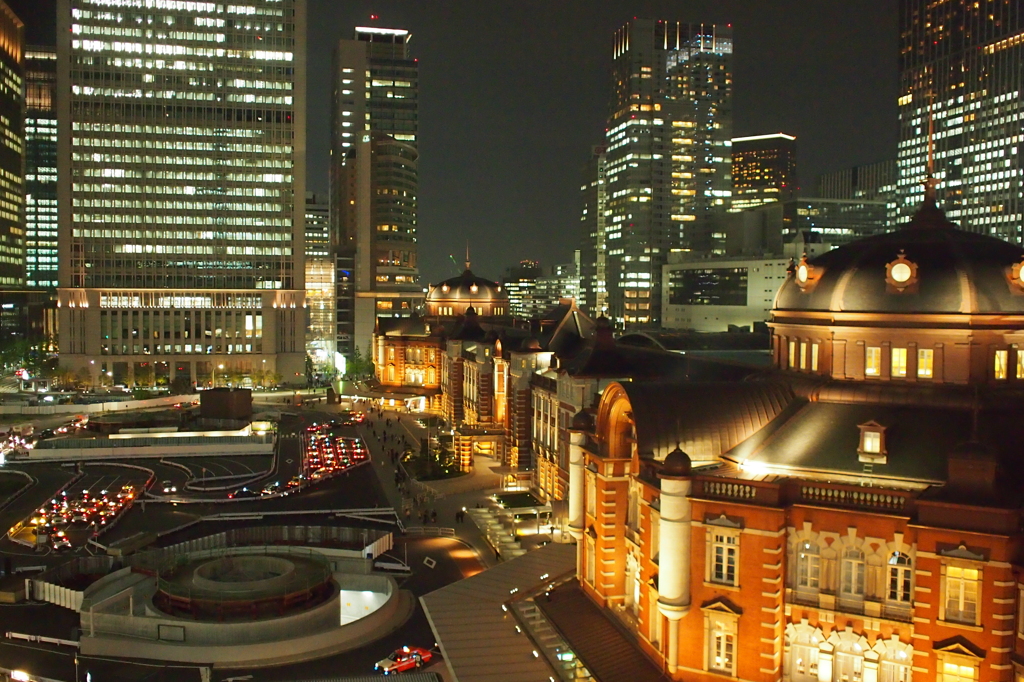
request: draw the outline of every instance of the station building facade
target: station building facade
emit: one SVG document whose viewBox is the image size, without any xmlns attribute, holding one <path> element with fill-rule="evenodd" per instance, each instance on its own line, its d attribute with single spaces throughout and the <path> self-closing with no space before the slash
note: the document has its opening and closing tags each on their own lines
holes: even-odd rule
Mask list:
<svg viewBox="0 0 1024 682">
<path fill-rule="evenodd" d="M 1021 530 L 1024 418 L 1024 283 L 1021 279 L 1024 250 L 996 239 L 959 230 L 929 200 L 905 229 L 864 239 L 795 265 L 777 294 L 769 325 L 773 332 L 772 368 L 737 380 L 616 382 L 604 389 L 596 413 L 581 412 L 572 419 L 569 455 L 569 529 L 578 544 L 578 577 L 585 594 L 636 635 L 637 644 L 674 680 L 722 679 L 800 682 L 995 682 L 1024 678 L 1024 586 Z"/>
</svg>

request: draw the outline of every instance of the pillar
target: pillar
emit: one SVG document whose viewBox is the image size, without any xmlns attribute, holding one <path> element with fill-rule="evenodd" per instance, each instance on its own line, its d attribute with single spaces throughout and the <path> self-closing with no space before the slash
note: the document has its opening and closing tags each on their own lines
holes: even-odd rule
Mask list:
<svg viewBox="0 0 1024 682">
<path fill-rule="evenodd" d="M 691 526 L 691 507 L 689 496 L 692 486 L 689 477 L 661 474 L 661 501 L 658 592 L 659 596 L 659 612 L 669 620 L 667 666 L 669 673 L 675 673 L 679 665 L 679 621 L 688 613 L 690 604 Z"/>
<path fill-rule="evenodd" d="M 582 536 L 585 520 L 584 513 L 584 461 L 583 446 L 586 440 L 585 432 L 572 430 L 570 434 L 569 459 L 569 533 L 579 545 Z"/>
</svg>

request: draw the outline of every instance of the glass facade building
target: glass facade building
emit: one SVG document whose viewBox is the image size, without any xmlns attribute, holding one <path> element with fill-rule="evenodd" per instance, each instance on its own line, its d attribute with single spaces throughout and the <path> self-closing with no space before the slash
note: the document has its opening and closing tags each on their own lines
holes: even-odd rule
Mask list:
<svg viewBox="0 0 1024 682">
<path fill-rule="evenodd" d="M 24 123 L 25 117 L 24 64 L 24 25 L 3 0 L 0 0 L 0 133 L 2 137 L 0 141 L 0 289 L 17 290 L 25 286 L 25 236 L 24 213 L 25 189 L 24 181 L 25 161 Z"/>
<path fill-rule="evenodd" d="M 410 54 L 411 33 L 404 29 L 356 27 L 353 39 L 339 41 L 334 54 L 334 85 L 332 105 L 331 221 L 340 248 L 355 253 L 354 290 L 351 295 L 351 320 L 338 318 L 339 327 L 353 330 L 337 337 L 337 351 L 349 358 L 370 348 L 376 317 L 410 316 L 423 302 L 417 259 L 418 172 L 418 63 Z"/>
<path fill-rule="evenodd" d="M 305 271 L 306 299 L 308 315 L 306 349 L 318 371 L 327 371 L 334 367 L 335 337 L 335 261 L 330 231 L 329 206 L 325 198 L 307 191 L 305 215 Z"/>
<path fill-rule="evenodd" d="M 634 19 L 618 30 L 614 36 L 612 73 L 613 93 L 607 127 L 604 156 L 598 174 L 590 173 L 584 185 L 584 240 L 581 247 L 583 299 L 590 310 L 604 312 L 599 299 L 605 298 L 606 313 L 618 327 L 658 326 L 661 295 L 661 268 L 669 251 L 678 247 L 712 254 L 722 250 L 723 235 L 715 230 L 715 217 L 728 208 L 732 188 L 730 170 L 732 29 L 717 25 Z M 604 247 L 603 282 L 600 275 L 599 244 Z"/>
<path fill-rule="evenodd" d="M 305 382 L 304 198 L 305 194 L 305 0 L 240 0 L 233 4 L 169 0 L 60 0 L 58 4 L 58 82 L 59 318 L 62 363 L 91 371 L 93 383 L 160 384 L 182 374 L 198 385 L 209 384 L 215 368 L 228 376 L 278 375 L 285 384 Z"/>
<path fill-rule="evenodd" d="M 26 236 L 26 286 L 56 291 L 58 275 L 57 172 L 57 135 L 56 102 L 57 55 L 54 47 L 29 46 L 25 53 L 26 93 L 25 142 L 26 148 L 25 178 L 26 182 L 25 220 Z"/>
<path fill-rule="evenodd" d="M 901 0 L 899 4 L 900 53 L 899 140 L 898 154 L 900 220 L 905 222 L 925 197 L 922 183 L 928 175 L 930 129 L 934 143 L 934 163 L 938 201 L 948 217 L 964 229 L 1021 243 L 1024 196 L 1021 191 L 1024 106 L 1021 99 L 1024 87 L 1024 5 L 1002 0 Z"/>
<path fill-rule="evenodd" d="M 738 211 L 769 203 L 788 200 L 795 197 L 797 189 L 796 138 L 782 133 L 733 138 L 731 146 L 732 158 L 732 184 L 731 211 Z"/>
</svg>

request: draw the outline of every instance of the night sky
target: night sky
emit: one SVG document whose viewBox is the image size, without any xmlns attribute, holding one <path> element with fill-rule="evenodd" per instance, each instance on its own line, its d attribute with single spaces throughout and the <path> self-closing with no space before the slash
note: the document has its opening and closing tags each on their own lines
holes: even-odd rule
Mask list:
<svg viewBox="0 0 1024 682">
<path fill-rule="evenodd" d="M 598 0 L 400 0 L 381 1 L 309 0 L 309 127 L 308 188 L 326 192 L 328 180 L 331 48 L 337 39 L 351 37 L 355 25 L 375 25 L 410 29 L 413 55 L 420 61 L 420 263 L 425 281 L 436 281 L 455 273 L 448 254 L 460 261 L 468 239 L 477 274 L 499 279 L 507 266 L 527 257 L 547 265 L 569 261 L 578 244 L 581 170 L 592 145 L 601 143 L 608 103 L 612 32 L 632 16 L 734 24 L 734 134 L 738 136 L 781 131 L 798 136 L 800 184 L 810 196 L 818 173 L 895 157 L 897 130 L 897 0 L 688 0 L 635 2 Z M 29 41 L 45 41 L 54 29 L 43 25 L 56 0 L 6 0 L 29 25 Z"/>
</svg>

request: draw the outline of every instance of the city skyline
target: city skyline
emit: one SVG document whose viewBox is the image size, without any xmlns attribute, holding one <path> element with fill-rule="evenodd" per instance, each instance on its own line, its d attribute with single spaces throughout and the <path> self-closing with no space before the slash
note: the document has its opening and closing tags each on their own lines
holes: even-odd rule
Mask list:
<svg viewBox="0 0 1024 682">
<path fill-rule="evenodd" d="M 462 1 L 427 5 L 393 2 L 340 4 L 311 0 L 310 52 L 324 57 L 310 60 L 309 190 L 327 192 L 330 106 L 330 50 L 358 24 L 407 28 L 414 36 L 412 51 L 421 62 L 420 267 L 423 282 L 437 282 L 455 273 L 448 254 L 460 254 L 467 239 L 472 243 L 474 270 L 498 278 L 509 262 L 538 257 L 548 263 L 568 262 L 576 246 L 582 168 L 603 132 L 611 90 L 612 35 L 633 15 L 686 21 L 733 22 L 736 36 L 734 134 L 740 136 L 785 130 L 799 138 L 802 187 L 810 191 L 817 174 L 894 157 L 896 140 L 897 52 L 896 1 L 850 3 L 810 8 L 796 0 L 746 6 L 738 2 L 560 4 L 557 8 L 536 3 L 472 5 Z M 42 14 L 51 0 L 12 0 L 12 8 L 27 15 Z M 28 42 L 39 42 L 29 19 Z M 531 96 L 513 96 L 529 84 Z"/>
</svg>

